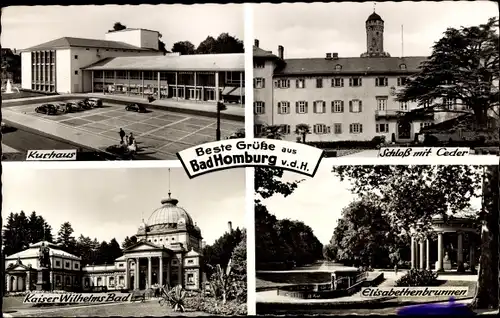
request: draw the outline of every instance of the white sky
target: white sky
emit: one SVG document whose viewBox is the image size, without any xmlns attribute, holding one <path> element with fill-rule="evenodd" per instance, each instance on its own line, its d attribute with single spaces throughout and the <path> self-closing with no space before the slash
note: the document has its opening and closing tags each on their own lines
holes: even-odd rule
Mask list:
<svg viewBox="0 0 500 318">
<path fill-rule="evenodd" d="M 3 190 L 2 217 L 4 224 L 10 212 L 19 213 L 22 209 L 28 216 L 33 211 L 43 216 L 53 229 L 53 236 L 57 234 L 61 224 L 68 221 L 72 224 L 75 237 L 82 235 L 108 241 L 115 237 L 120 245 L 126 236 L 135 235 L 143 217 L 146 221 L 154 210 L 161 206 L 160 200 L 168 197 L 168 168 L 98 169 L 44 169 L 30 168 L 26 165 L 12 167 L 7 163 L 3 163 L 2 185 Z M 197 177 L 190 180 L 182 168 L 171 168 L 171 187 L 172 197 L 179 200 L 178 206 L 183 207 L 197 223 L 207 244 L 211 244 L 228 230 L 228 221 L 232 221 L 233 227 L 245 227 L 245 169 L 226 170 Z"/>
<path fill-rule="evenodd" d="M 225 5 L 201 4 L 199 5 L 140 5 L 136 6 L 126 5 L 84 6 L 15 6 L 2 9 L 2 24 L 1 41 L 2 47 L 15 49 L 23 49 L 62 37 L 76 37 L 96 39 L 103 39 L 106 32 L 113 28 L 114 22 L 120 22 L 130 28 L 143 28 L 158 31 L 163 35 L 162 40 L 170 51 L 174 42 L 181 41 L 190 41 L 196 46 L 210 35 L 215 37 L 224 32 L 243 40 L 244 16 L 243 5 Z"/>
<path fill-rule="evenodd" d="M 345 2 L 337 3 L 255 4 L 254 9 L 254 36 L 260 40 L 260 48 L 267 50 L 272 50 L 276 55 L 278 45 L 283 45 L 285 49 L 285 58 L 324 57 L 326 52 L 337 52 L 342 57 L 355 57 L 366 51 L 366 39 L 365 22 L 369 15 L 373 12 L 374 2 L 354 3 Z M 431 46 L 442 37 L 444 31 L 449 27 L 471 26 L 486 23 L 489 17 L 498 16 L 498 5 L 493 1 L 459 1 L 433 2 L 429 1 L 417 2 L 403 1 L 405 2 L 384 2 L 376 4 L 376 11 L 385 22 L 384 39 L 384 50 L 388 52 L 393 56 L 401 56 L 401 25 L 404 25 L 404 56 L 428 56 L 431 52 Z"/>
<path fill-rule="evenodd" d="M 285 172 L 282 180 L 289 182 L 304 179 L 293 193 L 286 198 L 280 195 L 276 195 L 268 199 L 263 200 L 263 204 L 266 205 L 270 213 L 274 215 L 279 219 L 288 219 L 300 221 L 311 227 L 315 235 L 324 245 L 329 243 L 338 220 L 342 215 L 342 209 L 358 197 L 350 192 L 351 184 L 347 181 L 341 182 L 337 176 L 331 172 L 333 166 L 323 160 L 314 178 L 307 177 L 290 172 Z M 471 203 L 475 208 L 480 208 L 480 199 L 474 199 Z"/>
</svg>

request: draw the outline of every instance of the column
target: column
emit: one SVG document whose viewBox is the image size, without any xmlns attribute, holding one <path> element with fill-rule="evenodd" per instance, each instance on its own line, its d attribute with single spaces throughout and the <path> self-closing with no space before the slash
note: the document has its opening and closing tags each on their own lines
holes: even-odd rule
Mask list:
<svg viewBox="0 0 500 318">
<path fill-rule="evenodd" d="M 194 72 L 194 86 L 195 96 L 195 100 L 198 100 L 197 87 L 197 72 Z"/>
<path fill-rule="evenodd" d="M 178 265 L 179 263 L 178 270 L 178 284 L 179 284 L 184 287 L 185 286 L 184 282 L 183 267 L 183 259 L 181 254 L 178 260 Z"/>
<path fill-rule="evenodd" d="M 17 290 L 18 284 L 18 277 L 16 276 L 14 276 L 13 289 L 11 290 L 15 292 L 19 290 Z"/>
<path fill-rule="evenodd" d="M 425 247 L 423 239 L 421 239 L 419 243 L 420 247 L 420 252 L 419 267 L 420 269 L 424 269 L 425 263 L 424 264 L 425 258 L 425 251 L 424 249 Z"/>
<path fill-rule="evenodd" d="M 147 288 L 151 288 L 152 282 L 152 262 L 151 257 L 148 257 L 148 275 L 147 284 L 148 284 Z"/>
<path fill-rule="evenodd" d="M 416 262 L 415 258 L 416 254 L 415 247 L 415 239 L 412 235 L 411 240 L 411 269 L 414 269 L 416 266 Z"/>
<path fill-rule="evenodd" d="M 475 245 L 474 240 L 473 242 L 474 237 L 471 237 L 470 242 L 470 247 L 469 245 L 470 252 L 469 250 L 470 256 L 470 268 L 472 273 L 474 273 L 476 272 L 475 267 L 476 266 L 475 261 Z"/>
<path fill-rule="evenodd" d="M 141 96 L 143 99 L 144 95 L 144 71 L 141 71 Z"/>
<path fill-rule="evenodd" d="M 243 72 L 240 72 L 240 106 L 244 105 L 243 104 Z"/>
<path fill-rule="evenodd" d="M 438 263 L 436 269 L 436 271 L 443 271 L 443 233 L 441 232 L 442 233 L 438 233 Z"/>
<path fill-rule="evenodd" d="M 426 240 L 426 269 L 430 271 L 431 270 L 430 261 L 430 242 L 428 238 Z"/>
<path fill-rule="evenodd" d="M 26 290 L 29 291 L 31 290 L 31 270 L 28 270 L 26 277 L 27 277 L 26 280 Z"/>
<path fill-rule="evenodd" d="M 103 92 L 104 94 L 106 89 L 105 85 L 106 87 L 105 82 L 105 74 L 106 76 L 105 72 L 107 71 L 103 71 L 102 80 Z"/>
<path fill-rule="evenodd" d="M 163 286 L 164 282 L 163 281 L 163 255 L 159 257 L 159 282 L 160 286 Z"/>
<path fill-rule="evenodd" d="M 219 100 L 220 95 L 219 92 L 219 72 L 215 72 L 215 101 L 218 102 Z"/>
<path fill-rule="evenodd" d="M 7 283 L 6 287 L 6 291 L 9 292 L 11 291 L 11 276 L 8 274 L 6 274 L 6 283 Z"/>
<path fill-rule="evenodd" d="M 171 284 L 171 261 L 172 261 L 169 257 L 167 264 L 167 282 L 169 286 L 173 286 Z"/>
<path fill-rule="evenodd" d="M 458 232 L 457 253 L 457 271 L 459 272 L 463 272 L 464 270 L 463 248 L 463 234 L 462 232 Z"/>
<path fill-rule="evenodd" d="M 134 279 L 135 289 L 139 289 L 139 277 L 140 273 L 139 262 L 139 258 L 136 258 L 136 265 Z"/>
<path fill-rule="evenodd" d="M 131 95 L 130 94 L 130 71 L 125 72 L 127 73 L 127 80 L 128 84 L 127 91 L 127 96 Z"/>
<path fill-rule="evenodd" d="M 130 275 L 129 268 L 129 261 L 130 260 L 126 259 L 125 266 L 125 289 L 130 289 L 129 280 L 130 280 L 129 275 Z"/>
<path fill-rule="evenodd" d="M 157 75 L 157 97 L 160 101 L 161 97 L 161 86 L 160 73 L 158 70 Z"/>
<path fill-rule="evenodd" d="M 114 74 L 114 82 L 113 86 L 114 84 L 114 89 L 113 93 L 116 93 L 117 77 L 117 72 L 115 69 Z"/>
<path fill-rule="evenodd" d="M 175 72 L 175 95 L 177 100 L 179 100 L 178 91 L 178 72 Z"/>
<path fill-rule="evenodd" d="M 94 72 L 92 69 L 91 74 L 91 87 L 92 85 L 91 89 L 91 92 L 94 93 Z"/>
</svg>

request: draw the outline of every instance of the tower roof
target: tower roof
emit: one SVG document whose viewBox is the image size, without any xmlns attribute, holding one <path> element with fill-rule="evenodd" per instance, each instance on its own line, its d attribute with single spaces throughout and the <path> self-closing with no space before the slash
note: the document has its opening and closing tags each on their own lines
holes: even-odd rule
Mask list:
<svg viewBox="0 0 500 318">
<path fill-rule="evenodd" d="M 367 22 L 370 21 L 381 21 L 383 22 L 382 18 L 375 12 L 374 12 L 368 17 Z"/>
</svg>

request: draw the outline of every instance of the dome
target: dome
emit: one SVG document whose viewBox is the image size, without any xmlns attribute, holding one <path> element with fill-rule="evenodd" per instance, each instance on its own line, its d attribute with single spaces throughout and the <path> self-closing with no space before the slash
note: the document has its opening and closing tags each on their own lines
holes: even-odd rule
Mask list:
<svg viewBox="0 0 500 318">
<path fill-rule="evenodd" d="M 376 13 L 374 12 L 368 17 L 367 22 L 370 21 L 383 21 L 382 18 Z"/>
<path fill-rule="evenodd" d="M 147 222 L 148 226 L 167 224 L 175 225 L 185 223 L 183 224 L 193 226 L 193 221 L 190 215 L 182 208 L 177 206 L 178 200 L 171 198 L 169 193 L 169 198 L 161 201 L 162 206 L 154 211 L 149 218 Z"/>
</svg>

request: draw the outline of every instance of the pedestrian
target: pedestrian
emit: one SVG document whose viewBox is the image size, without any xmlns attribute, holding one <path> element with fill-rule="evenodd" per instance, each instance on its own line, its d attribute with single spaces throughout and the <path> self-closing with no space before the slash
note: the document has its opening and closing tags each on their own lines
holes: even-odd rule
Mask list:
<svg viewBox="0 0 500 318">
<path fill-rule="evenodd" d="M 128 142 L 129 145 L 132 145 L 135 139 L 133 136 L 133 133 L 131 132 L 128 138 L 129 139 Z"/>
<path fill-rule="evenodd" d="M 121 142 L 125 141 L 124 140 L 124 138 L 126 135 L 125 131 L 121 128 L 120 127 L 119 135 L 121 139 Z"/>
<path fill-rule="evenodd" d="M 398 272 L 398 268 L 397 264 L 395 264 L 394 269 L 395 274 L 397 277 Z"/>
</svg>

